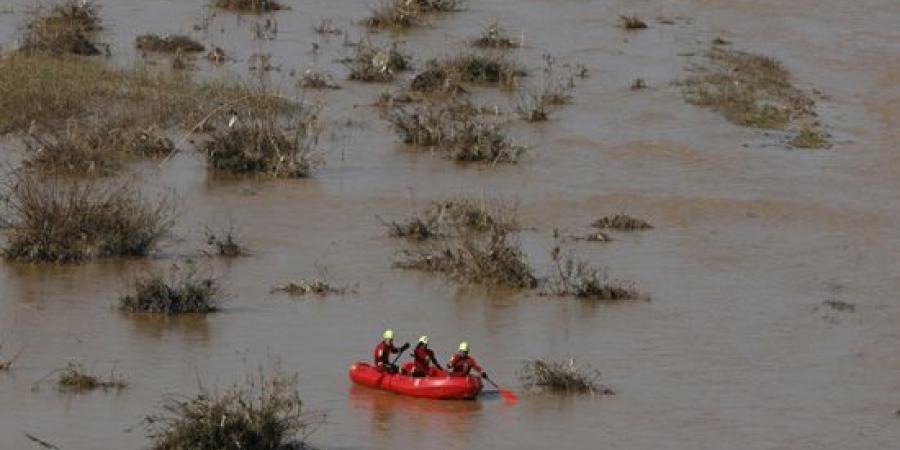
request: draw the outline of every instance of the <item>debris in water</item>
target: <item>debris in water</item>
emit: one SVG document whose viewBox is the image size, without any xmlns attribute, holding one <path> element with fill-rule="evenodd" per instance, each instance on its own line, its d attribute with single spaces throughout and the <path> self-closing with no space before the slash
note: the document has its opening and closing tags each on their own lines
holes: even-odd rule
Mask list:
<svg viewBox="0 0 900 450">
<path fill-rule="evenodd" d="M 613 216 L 609 216 L 603 217 L 592 223 L 592 226 L 596 228 L 603 228 L 628 231 L 635 230 L 653 229 L 652 225 L 645 221 L 625 214 L 620 213 Z"/>
</svg>

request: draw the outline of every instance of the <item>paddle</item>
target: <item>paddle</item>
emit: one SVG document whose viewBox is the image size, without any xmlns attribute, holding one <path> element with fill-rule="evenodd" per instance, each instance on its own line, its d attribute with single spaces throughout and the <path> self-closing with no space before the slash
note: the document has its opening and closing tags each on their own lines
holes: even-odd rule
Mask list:
<svg viewBox="0 0 900 450">
<path fill-rule="evenodd" d="M 483 377 L 493 386 L 497 389 L 502 397 L 506 403 L 511 404 L 515 404 L 518 400 L 516 395 L 511 391 L 504 389 L 499 386 L 492 380 L 488 376 Z"/>
<path fill-rule="evenodd" d="M 409 343 L 405 343 L 400 349 L 396 357 L 392 362 L 391 365 L 395 367 L 397 363 L 400 359 L 404 353 L 409 347 Z"/>
</svg>

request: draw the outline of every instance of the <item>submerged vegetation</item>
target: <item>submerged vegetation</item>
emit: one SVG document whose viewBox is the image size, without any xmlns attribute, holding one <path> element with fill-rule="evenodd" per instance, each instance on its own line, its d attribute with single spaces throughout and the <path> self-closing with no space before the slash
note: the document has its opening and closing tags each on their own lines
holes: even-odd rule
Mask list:
<svg viewBox="0 0 900 450">
<path fill-rule="evenodd" d="M 603 385 L 599 382 L 600 372 L 588 365 L 579 365 L 573 358 L 563 361 L 555 361 L 539 359 L 526 361 L 518 373 L 524 388 L 530 391 L 546 391 L 564 393 L 587 393 L 603 395 L 611 395 L 615 393 L 608 387 Z"/>
<path fill-rule="evenodd" d="M 65 182 L 59 179 L 42 179 L 30 174 L 19 174 L 6 184 L 4 195 L 6 200 L 8 223 L 5 229 L 6 241 L 3 253 L 7 259 L 31 262 L 75 262 L 98 258 L 140 256 L 146 256 L 161 238 L 167 234 L 173 224 L 175 208 L 167 198 L 151 203 L 129 186 L 116 184 L 102 185 L 96 182 L 79 181 Z"/>
<path fill-rule="evenodd" d="M 728 121 L 741 126 L 766 129 L 784 129 L 796 121 L 815 117 L 815 103 L 808 93 L 793 85 L 791 76 L 782 63 L 771 57 L 735 50 L 720 46 L 713 46 L 705 55 L 705 63 L 694 68 L 696 73 L 682 82 L 684 95 L 687 102 L 699 106 L 709 108 L 721 114 Z M 796 143 L 810 146 L 802 148 L 822 148 L 828 145 L 824 134 L 804 124 Z"/>
<path fill-rule="evenodd" d="M 635 13 L 631 15 L 623 15 L 619 17 L 621 27 L 627 30 L 636 30 L 649 28 L 646 22 L 639 18 Z"/>
<path fill-rule="evenodd" d="M 2 350 L 3 346 L 1 341 L 0 344 L 0 371 L 6 371 L 10 369 L 15 362 L 21 355 L 25 349 L 21 349 L 10 357 L 9 359 L 5 359 L 2 354 Z"/>
<path fill-rule="evenodd" d="M 829 148 L 831 145 L 828 139 L 829 138 L 828 134 L 807 124 L 803 124 L 797 132 L 795 136 L 789 141 L 789 145 L 794 148 L 815 149 Z"/>
<path fill-rule="evenodd" d="M 249 254 L 249 250 L 244 245 L 239 242 L 236 232 L 232 226 L 227 229 L 217 232 L 207 228 L 205 231 L 205 240 L 207 245 L 213 250 L 216 255 L 226 257 L 232 257 L 245 256 Z"/>
<path fill-rule="evenodd" d="M 342 88 L 334 80 L 333 76 L 329 73 L 308 69 L 303 74 L 298 82 L 298 87 L 305 89 L 332 89 L 336 90 Z"/>
<path fill-rule="evenodd" d="M 488 48 L 503 49 L 516 48 L 521 45 L 511 38 L 508 31 L 499 21 L 495 21 L 484 28 L 480 36 L 472 41 L 473 46 L 481 48 Z"/>
<path fill-rule="evenodd" d="M 165 52 L 170 53 L 181 52 L 188 53 L 205 51 L 205 47 L 201 44 L 188 36 L 184 35 L 170 35 L 166 34 L 160 35 L 151 33 L 140 35 L 136 38 L 135 45 L 139 50 L 155 52 Z"/>
<path fill-rule="evenodd" d="M 105 391 L 111 389 L 120 390 L 126 388 L 128 384 L 126 380 L 123 376 L 116 374 L 115 369 L 112 370 L 108 377 L 103 377 L 99 375 L 91 373 L 80 364 L 70 363 L 60 372 L 57 382 L 57 386 L 60 391 L 71 392 L 81 392 L 101 389 Z"/>
<path fill-rule="evenodd" d="M 651 224 L 641 219 L 633 217 L 627 214 L 619 213 L 612 216 L 605 216 L 593 222 L 592 226 L 596 228 L 607 229 L 613 229 L 623 231 L 629 231 L 650 229 L 654 228 Z"/>
<path fill-rule="evenodd" d="M 411 28 L 419 25 L 423 22 L 422 17 L 423 13 L 442 12 L 452 12 L 461 10 L 465 4 L 464 0 L 382 0 L 375 6 L 370 8 L 370 15 L 361 23 L 371 29 L 392 29 L 399 30 Z"/>
<path fill-rule="evenodd" d="M 513 231 L 519 226 L 515 214 L 515 207 L 498 201 L 489 201 L 482 199 L 461 197 L 431 203 L 422 216 L 415 214 L 405 221 L 400 222 L 394 221 L 388 222 L 382 221 L 388 229 L 388 234 L 393 237 L 407 238 L 417 241 L 424 241 L 463 232 L 484 232 L 494 230 L 505 232 Z"/>
<path fill-rule="evenodd" d="M 168 275 L 157 273 L 136 279 L 130 293 L 121 296 L 119 300 L 120 309 L 127 312 L 164 314 L 169 315 L 191 313 L 208 313 L 216 311 L 221 295 L 219 284 L 215 279 L 201 276 L 193 266 L 185 267 L 173 266 Z"/>
<path fill-rule="evenodd" d="M 24 28 L 24 33 L 21 37 L 20 50 L 29 54 L 37 53 L 91 55 L 95 55 L 100 53 L 98 46 L 91 38 L 92 33 L 100 29 L 100 20 L 97 6 L 90 0 L 66 0 L 51 6 L 38 6 L 31 11 L 30 16 Z"/>
<path fill-rule="evenodd" d="M 260 13 L 281 10 L 285 8 L 281 3 L 274 0 L 214 0 L 214 6 L 222 9 L 241 12 L 245 12 Z"/>
<path fill-rule="evenodd" d="M 169 398 L 163 405 L 161 412 L 147 417 L 144 421 L 151 444 L 150 450 L 284 450 L 307 448 L 302 442 L 311 423 L 301 410 L 302 403 L 297 390 L 297 377 L 278 374 L 267 376 L 261 372 L 257 377 L 250 376 L 244 385 L 234 385 L 223 393 L 210 392 L 203 390 L 195 396 L 186 398 L 176 397 Z"/>
<path fill-rule="evenodd" d="M 347 293 L 353 291 L 353 288 L 348 286 L 335 286 L 324 278 L 313 279 L 301 279 L 297 281 L 290 281 L 284 284 L 272 288 L 270 293 L 284 293 L 293 296 L 302 296 L 311 294 L 315 294 L 320 296 L 335 295 L 342 295 Z"/>
</svg>

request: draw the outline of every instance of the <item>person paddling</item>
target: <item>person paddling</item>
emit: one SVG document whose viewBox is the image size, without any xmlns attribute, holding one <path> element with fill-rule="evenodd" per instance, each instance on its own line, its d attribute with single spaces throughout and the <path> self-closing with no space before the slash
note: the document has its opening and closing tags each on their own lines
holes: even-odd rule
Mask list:
<svg viewBox="0 0 900 450">
<path fill-rule="evenodd" d="M 409 343 L 405 343 L 402 347 L 398 348 L 393 345 L 394 332 L 390 329 L 387 329 L 383 334 L 383 339 L 375 348 L 373 354 L 374 363 L 376 368 L 381 371 L 386 371 L 389 373 L 397 373 L 398 371 L 397 367 L 390 360 L 390 355 L 404 351 L 409 347 Z"/>
<path fill-rule="evenodd" d="M 421 336 L 413 352 L 414 364 L 412 375 L 414 377 L 424 377 L 429 375 L 430 363 L 433 363 L 436 368 L 440 370 L 441 366 L 437 360 L 433 351 L 428 348 L 428 336 Z"/>
<path fill-rule="evenodd" d="M 469 355 L 469 347 L 468 342 L 464 342 L 459 343 L 458 352 L 454 354 L 448 363 L 447 366 L 451 373 L 451 376 L 468 376 L 473 369 L 480 374 L 482 378 L 487 378 L 488 376 L 486 372 L 479 366 L 474 358 Z"/>
</svg>

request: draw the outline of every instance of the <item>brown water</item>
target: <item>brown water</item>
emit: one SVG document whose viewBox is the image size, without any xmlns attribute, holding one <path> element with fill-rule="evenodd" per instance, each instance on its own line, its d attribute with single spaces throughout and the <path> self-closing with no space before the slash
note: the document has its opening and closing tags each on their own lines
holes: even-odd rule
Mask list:
<svg viewBox="0 0 900 450">
<path fill-rule="evenodd" d="M 420 64 L 428 56 L 442 54 L 499 16 L 514 30 L 525 30 L 526 47 L 515 55 L 536 70 L 543 52 L 551 52 L 562 62 L 584 62 L 593 75 L 578 85 L 577 100 L 542 125 L 512 124 L 517 136 L 533 149 L 518 166 L 465 167 L 403 149 L 374 111 L 364 107 L 383 87 L 344 83 L 345 89 L 311 96 L 329 102 L 325 116 L 363 121 L 326 144 L 328 165 L 312 180 L 211 182 L 197 154 L 187 150 L 159 168 L 151 163 L 134 167 L 149 193 L 173 188 L 185 203 L 176 236 L 158 257 L 146 262 L 103 262 L 69 267 L 0 264 L 0 334 L 9 347 L 25 346 L 25 353 L 12 372 L 0 374 L 0 450 L 27 448 L 26 431 L 69 450 L 111 450 L 146 446 L 141 430 L 127 431 L 158 406 L 165 393 L 195 393 L 197 375 L 210 386 L 226 386 L 262 364 L 299 372 L 305 406 L 328 417 L 310 441 L 332 448 L 385 448 L 852 449 L 894 448 L 900 437 L 900 316 L 898 271 L 900 95 L 900 4 L 894 0 L 692 1 L 471 0 L 468 12 L 436 18 L 430 26 L 401 36 Z M 518 201 L 523 222 L 535 228 L 521 237 L 531 261 L 547 275 L 554 227 L 564 234 L 581 233 L 599 215 L 624 210 L 652 221 L 657 229 L 602 245 L 573 245 L 580 254 L 608 267 L 614 277 L 634 280 L 654 301 L 607 305 L 458 287 L 431 276 L 395 271 L 389 265 L 401 244 L 386 237 L 376 217 L 403 216 L 432 198 L 483 193 Z M 475 403 L 443 403 L 408 399 L 350 386 L 345 374 L 350 361 L 367 358 L 382 329 L 391 325 L 405 341 L 427 332 L 442 358 L 464 337 L 497 381 L 518 389 L 514 371 L 524 358 L 575 356 L 600 368 L 616 397 L 526 395 L 512 408 L 491 395 Z M 733 127 L 714 113 L 685 105 L 672 81 L 684 75 L 686 62 L 719 34 L 739 47 L 781 57 L 803 86 L 828 93 L 819 110 L 837 144 L 829 151 L 787 151 L 777 143 L 784 137 Z M 317 66 L 345 75 L 334 59 L 343 54 L 340 39 L 322 40 L 311 31 L 321 18 L 332 18 L 355 38 L 366 10 L 358 0 L 289 1 L 294 10 L 275 14 L 280 31 L 274 41 L 253 38 L 254 17 L 219 14 L 198 38 L 222 47 L 237 60 L 218 69 L 197 61 L 202 76 L 249 76 L 247 61 L 256 52 L 270 53 L 283 70 L 269 76 L 293 96 L 291 71 Z M 130 276 L 154 266 L 163 267 L 201 250 L 203 224 L 224 224 L 236 222 L 255 255 L 231 261 L 201 260 L 226 281 L 230 295 L 224 312 L 204 318 L 153 319 L 123 315 L 111 308 Z M 133 37 L 140 32 L 186 32 L 201 18 L 203 1 L 104 1 L 105 41 L 112 44 L 116 64 L 133 60 Z M 32 383 L 73 359 L 105 372 L 114 364 L 132 383 L 119 394 L 60 395 L 48 384 L 32 393 Z M 335 281 L 360 284 L 357 295 L 295 300 L 267 293 L 271 285 L 316 274 L 316 266 L 326 266 Z M 645 32 L 625 33 L 615 27 L 616 16 L 628 11 L 676 18 L 674 26 L 652 22 Z M 0 42 L 10 45 L 28 0 L 15 0 L 0 8 Z M 820 304 L 829 297 L 857 304 L 856 313 L 834 312 Z M 645 77 L 652 89 L 635 94 L 626 87 L 634 77 Z M 306 52 L 317 40 L 322 45 L 318 58 Z"/>
</svg>

